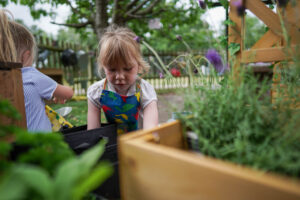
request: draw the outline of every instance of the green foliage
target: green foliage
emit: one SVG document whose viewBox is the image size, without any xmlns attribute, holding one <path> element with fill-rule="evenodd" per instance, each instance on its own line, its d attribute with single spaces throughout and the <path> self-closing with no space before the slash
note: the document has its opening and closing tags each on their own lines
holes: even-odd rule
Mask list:
<svg viewBox="0 0 300 200">
<path fill-rule="evenodd" d="M 187 42 L 191 44 L 191 48 L 197 50 L 205 48 L 211 44 L 216 43 L 212 31 L 207 23 L 200 19 L 205 10 L 199 8 L 198 4 L 195 0 L 183 1 L 172 0 L 168 1 L 160 1 L 147 16 L 140 17 L 136 18 L 128 16 L 124 13 L 129 12 L 126 10 L 129 0 L 120 1 L 120 7 L 117 14 L 123 16 L 124 23 L 119 23 L 129 27 L 139 36 L 143 38 L 157 50 L 169 51 L 176 50 L 181 50 L 185 49 L 182 43 L 176 41 L 176 35 L 182 35 Z M 92 48 L 96 48 L 98 44 L 98 40 L 96 36 L 96 27 L 89 24 L 80 28 L 71 28 L 72 26 L 66 30 L 61 29 L 56 38 L 68 42 L 81 41 L 82 46 L 87 45 Z M 96 11 L 95 0 L 88 0 L 84 1 L 80 0 L 76 0 L 71 3 L 76 12 L 72 12 L 64 23 L 69 24 L 81 24 L 85 22 L 95 20 L 95 15 Z M 20 1 L 12 1 L 12 2 L 30 7 L 31 14 L 35 20 L 46 15 L 55 17 L 56 13 L 55 7 L 62 5 L 68 5 L 66 1 L 57 0 L 51 1 L 37 0 L 39 1 L 25 0 Z M 159 18 L 163 26 L 160 30 L 151 30 L 148 26 L 148 20 L 154 18 Z M 106 10 L 108 18 L 107 23 L 108 25 L 113 18 L 114 8 L 114 1 L 108 1 L 108 6 Z M 47 10 L 43 9 L 36 5 L 40 3 L 50 3 L 53 9 Z M 140 9 L 144 9 L 152 1 L 149 1 L 147 5 L 145 5 Z M 7 5 L 7 2 L 0 2 L 3 5 Z M 221 2 L 226 4 L 226 0 Z"/>
<path fill-rule="evenodd" d="M 245 46 L 246 49 L 251 48 L 260 38 L 262 36 L 267 32 L 266 26 L 256 17 L 253 17 L 246 15 L 245 20 L 246 25 L 245 40 L 244 42 Z"/>
<path fill-rule="evenodd" d="M 228 51 L 231 56 L 235 55 L 235 53 L 237 53 L 240 49 L 240 44 L 236 43 L 230 43 L 228 46 Z"/>
<path fill-rule="evenodd" d="M 0 115 L 3 115 L 13 119 L 21 119 L 21 115 L 19 114 L 15 108 L 16 107 L 13 107 L 7 99 L 4 99 L 0 98 Z"/>
<path fill-rule="evenodd" d="M 103 151 L 106 142 L 103 140 L 102 142 L 78 157 L 74 157 L 64 161 L 56 167 L 54 176 L 51 176 L 47 171 L 40 167 L 26 164 L 15 165 L 3 178 L 0 187 L 1 198 L 8 199 L 37 199 L 54 200 L 77 199 L 81 199 L 89 192 L 97 187 L 112 174 L 112 167 L 107 163 L 102 163 L 96 164 Z"/>
<path fill-rule="evenodd" d="M 270 171 L 292 176 L 299 177 L 300 173 L 300 128 L 299 123 L 300 115 L 300 111 L 291 107 L 291 101 L 299 102 L 299 95 L 286 96 L 288 99 L 282 99 L 272 104 L 268 94 L 270 87 L 270 83 L 265 82 L 259 82 L 252 74 L 241 72 L 239 83 L 236 82 L 230 74 L 226 79 L 228 80 L 222 85 L 207 85 L 196 87 L 189 89 L 185 95 L 185 106 L 184 110 L 193 112 L 193 117 L 189 118 L 181 116 L 182 123 L 198 135 L 199 146 L 201 153 L 217 158 L 231 161 L 242 165 L 246 165 L 266 171 Z"/>
<path fill-rule="evenodd" d="M 69 147 L 63 140 L 62 135 L 55 133 L 30 133 L 14 126 L 7 126 L 1 125 L 0 130 L 0 172 L 1 176 L 0 181 L 0 189 L 1 199 L 45 199 L 49 200 L 70 199 L 81 199 L 90 192 L 96 188 L 112 174 L 112 169 L 111 165 L 105 162 L 97 163 L 104 150 L 106 141 L 102 140 L 99 144 L 77 157 Z M 19 116 L 17 112 L 7 100 L 0 100 L 0 114 L 14 117 Z M 9 142 L 13 139 L 13 143 Z"/>
</svg>

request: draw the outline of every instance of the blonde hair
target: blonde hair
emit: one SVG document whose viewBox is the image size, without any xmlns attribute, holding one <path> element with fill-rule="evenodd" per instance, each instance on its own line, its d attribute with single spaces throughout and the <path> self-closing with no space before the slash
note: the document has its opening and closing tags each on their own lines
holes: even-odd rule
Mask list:
<svg viewBox="0 0 300 200">
<path fill-rule="evenodd" d="M 138 72 L 141 76 L 149 71 L 149 65 L 143 58 L 141 52 L 139 43 L 135 39 L 137 38 L 136 34 L 129 29 L 124 27 L 120 27 L 113 25 L 107 28 L 101 39 L 99 43 L 99 54 L 97 60 L 100 69 L 117 64 L 121 62 L 129 66 L 133 66 L 132 59 L 136 61 L 139 67 Z"/>
<path fill-rule="evenodd" d="M 0 9 L 0 45 L 0 61 L 7 62 L 21 62 L 21 60 L 23 53 L 27 50 L 31 51 L 30 52 L 32 57 L 35 58 L 36 46 L 35 40 L 34 37 L 30 31 L 24 26 L 9 19 L 6 13 L 10 13 L 12 15 L 8 10 Z"/>
</svg>

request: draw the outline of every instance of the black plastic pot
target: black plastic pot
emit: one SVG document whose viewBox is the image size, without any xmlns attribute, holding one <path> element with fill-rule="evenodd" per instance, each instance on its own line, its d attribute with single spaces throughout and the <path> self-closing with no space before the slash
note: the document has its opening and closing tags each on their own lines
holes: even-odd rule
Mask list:
<svg viewBox="0 0 300 200">
<path fill-rule="evenodd" d="M 88 130 L 86 125 L 67 129 L 61 131 L 64 135 L 65 142 L 69 144 L 70 148 L 78 155 L 97 144 L 100 140 L 105 138 L 109 141 L 106 145 L 105 150 L 100 160 L 106 160 L 110 162 L 114 168 L 114 174 L 109 178 L 98 188 L 92 193 L 99 195 L 109 199 L 120 199 L 119 178 L 118 164 L 117 145 L 117 124 L 102 124 L 100 128 Z"/>
</svg>

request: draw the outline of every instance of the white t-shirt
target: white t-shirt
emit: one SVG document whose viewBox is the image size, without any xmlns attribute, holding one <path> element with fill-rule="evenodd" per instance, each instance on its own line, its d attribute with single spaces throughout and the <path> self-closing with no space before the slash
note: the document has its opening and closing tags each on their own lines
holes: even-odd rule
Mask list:
<svg viewBox="0 0 300 200">
<path fill-rule="evenodd" d="M 141 129 L 143 120 L 142 121 L 144 108 L 150 103 L 153 101 L 157 101 L 157 96 L 155 91 L 152 85 L 143 79 L 142 78 L 140 82 L 141 92 L 141 100 L 140 105 L 141 103 L 141 109 L 139 113 L 139 129 L 140 127 Z M 104 83 L 106 79 L 99 80 L 101 81 L 96 82 L 89 87 L 87 93 L 87 97 L 94 105 L 100 109 L 101 109 L 100 98 L 103 89 Z M 136 90 L 136 84 L 133 84 L 129 89 L 126 96 L 130 96 L 135 94 Z M 107 90 L 111 91 L 116 93 L 115 89 L 112 84 L 107 81 Z"/>
</svg>

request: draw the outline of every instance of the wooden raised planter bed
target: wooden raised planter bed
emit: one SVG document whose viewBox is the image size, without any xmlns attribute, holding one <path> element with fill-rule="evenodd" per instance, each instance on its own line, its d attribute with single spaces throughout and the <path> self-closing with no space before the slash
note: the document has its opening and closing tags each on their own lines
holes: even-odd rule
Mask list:
<svg viewBox="0 0 300 200">
<path fill-rule="evenodd" d="M 265 173 L 224 161 L 200 155 L 200 154 L 186 150 L 183 137 L 181 125 L 179 121 L 174 121 L 153 129 L 142 131 L 138 131 L 131 134 L 124 135 L 119 138 L 119 147 L 118 151 L 119 155 L 120 183 L 122 199 L 129 200 L 145 200 L 188 199 L 241 200 L 265 199 L 280 200 L 293 200 L 300 199 L 300 181 L 281 176 L 274 174 Z"/>
</svg>

